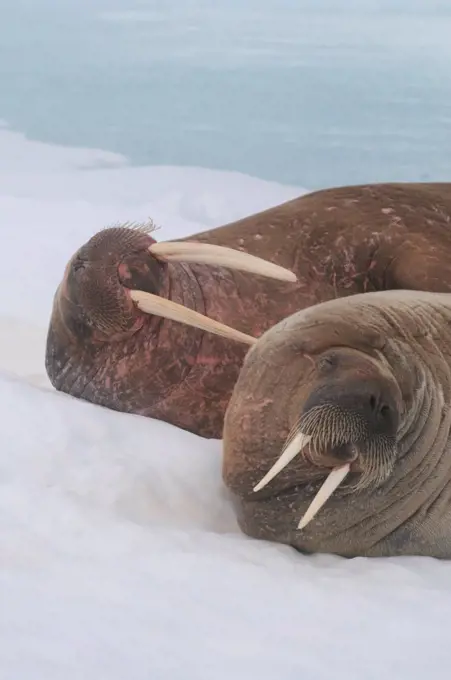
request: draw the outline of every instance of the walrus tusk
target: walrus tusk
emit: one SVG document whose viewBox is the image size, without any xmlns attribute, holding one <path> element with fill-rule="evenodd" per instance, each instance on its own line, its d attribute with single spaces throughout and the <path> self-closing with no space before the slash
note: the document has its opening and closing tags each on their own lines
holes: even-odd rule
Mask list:
<svg viewBox="0 0 451 680">
<path fill-rule="evenodd" d="M 293 272 L 287 269 L 268 261 L 241 251 L 226 247 L 196 242 L 162 242 L 153 244 L 148 248 L 152 254 L 162 259 L 220 266 L 240 270 L 284 281 L 297 282 L 297 277 Z"/>
<path fill-rule="evenodd" d="M 298 525 L 298 529 L 303 529 L 314 517 L 323 506 L 340 484 L 349 472 L 350 468 L 350 464 L 348 463 L 344 465 L 333 469 L 326 479 L 304 514 Z"/>
<path fill-rule="evenodd" d="M 137 305 L 140 310 L 148 314 L 156 315 L 189 325 L 199 329 L 219 335 L 223 337 L 241 342 L 252 346 L 257 340 L 257 339 L 214 320 L 207 317 L 195 311 L 173 302 L 173 301 L 139 290 L 130 290 L 129 292 L 132 299 Z"/>
<path fill-rule="evenodd" d="M 265 486 L 280 472 L 285 468 L 304 447 L 308 444 L 312 437 L 299 432 L 290 442 L 282 452 L 277 461 L 259 483 L 254 487 L 253 491 L 256 492 L 260 490 Z"/>
</svg>

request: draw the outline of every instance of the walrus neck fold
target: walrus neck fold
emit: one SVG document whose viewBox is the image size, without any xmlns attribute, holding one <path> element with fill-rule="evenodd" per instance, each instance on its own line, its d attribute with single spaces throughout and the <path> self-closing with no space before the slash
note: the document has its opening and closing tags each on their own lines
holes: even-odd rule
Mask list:
<svg viewBox="0 0 451 680">
<path fill-rule="evenodd" d="M 287 291 L 293 284 L 274 280 L 270 280 L 245 272 L 203 264 L 172 262 L 167 264 L 167 276 L 161 289 L 159 295 L 193 310 L 211 319 L 217 320 L 243 333 L 256 338 L 269 328 L 271 324 L 267 315 L 280 319 L 290 312 L 290 301 Z"/>
</svg>

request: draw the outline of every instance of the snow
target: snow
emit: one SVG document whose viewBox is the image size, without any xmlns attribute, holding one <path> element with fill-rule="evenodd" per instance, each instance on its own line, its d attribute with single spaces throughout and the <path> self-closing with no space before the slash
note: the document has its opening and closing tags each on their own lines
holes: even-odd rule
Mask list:
<svg viewBox="0 0 451 680">
<path fill-rule="evenodd" d="M 187 234 L 225 222 L 299 195 L 305 189 L 278 185 L 236 173 L 172 167 L 130 167 L 125 158 L 99 150 L 62 148 L 32 141 L 5 126 L 0 129 L 0 207 L 3 254 L 0 279 L 0 678 L 7 680 L 187 680 L 258 680 L 401 679 L 448 678 L 451 658 L 448 635 L 451 600 L 451 564 L 428 559 L 345 560 L 328 555 L 305 557 L 284 546 L 249 539 L 240 532 L 221 475 L 221 442 L 202 439 L 161 422 L 109 411 L 55 392 L 49 384 L 43 366 L 45 336 L 52 295 L 69 255 L 95 231 L 112 222 L 153 218 L 161 227 L 159 239 Z"/>
</svg>

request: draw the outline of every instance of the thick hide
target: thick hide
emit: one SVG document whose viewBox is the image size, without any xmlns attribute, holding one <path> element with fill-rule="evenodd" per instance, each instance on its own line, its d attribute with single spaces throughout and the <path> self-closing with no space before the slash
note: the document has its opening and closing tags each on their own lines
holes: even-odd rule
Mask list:
<svg viewBox="0 0 451 680">
<path fill-rule="evenodd" d="M 130 291 L 142 291 L 171 301 L 255 338 L 289 315 L 320 302 L 364 292 L 400 288 L 434 291 L 451 291 L 451 184 L 385 184 L 336 188 L 315 192 L 230 224 L 188 237 L 185 241 L 224 246 L 257 256 L 294 272 L 297 281 L 282 281 L 226 266 L 169 260 L 153 255 L 148 247 L 156 242 L 150 234 L 124 227 L 99 232 L 70 259 L 57 290 L 48 334 L 46 368 L 54 388 L 112 409 L 160 419 L 206 437 L 221 437 L 225 412 L 249 345 L 244 341 L 224 337 L 177 321 L 145 312 Z"/>
</svg>

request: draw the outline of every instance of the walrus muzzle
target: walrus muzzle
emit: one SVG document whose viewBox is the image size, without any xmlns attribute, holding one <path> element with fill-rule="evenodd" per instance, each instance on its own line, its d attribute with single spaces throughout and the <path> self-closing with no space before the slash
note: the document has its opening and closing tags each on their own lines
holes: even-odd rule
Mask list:
<svg viewBox="0 0 451 680">
<path fill-rule="evenodd" d="M 399 420 L 397 405 L 389 390 L 381 382 L 368 380 L 362 383 L 358 381 L 354 384 L 338 382 L 331 385 L 326 383 L 312 393 L 305 403 L 300 417 L 291 429 L 279 458 L 263 478 L 254 488 L 254 492 L 260 491 L 275 477 L 301 452 L 312 465 L 331 470 L 297 527 L 301 530 L 309 523 L 350 472 L 357 472 L 357 482 L 349 487 L 351 491 L 361 490 L 371 485 L 379 485 L 385 481 L 392 471 L 396 455 L 396 436 Z"/>
<path fill-rule="evenodd" d="M 298 281 L 296 275 L 290 270 L 263 259 L 235 249 L 197 242 L 156 242 L 149 236 L 154 226 L 140 225 L 125 225 L 106 228 L 93 236 L 71 259 L 66 268 L 61 290 L 66 298 L 70 298 L 70 309 L 78 314 L 79 320 L 105 336 L 126 332 L 134 325 L 136 309 L 147 314 L 166 318 L 249 345 L 256 343 L 256 338 L 206 316 L 201 313 L 158 294 L 166 265 L 173 262 L 190 263 L 238 270 L 290 283 Z"/>
</svg>

